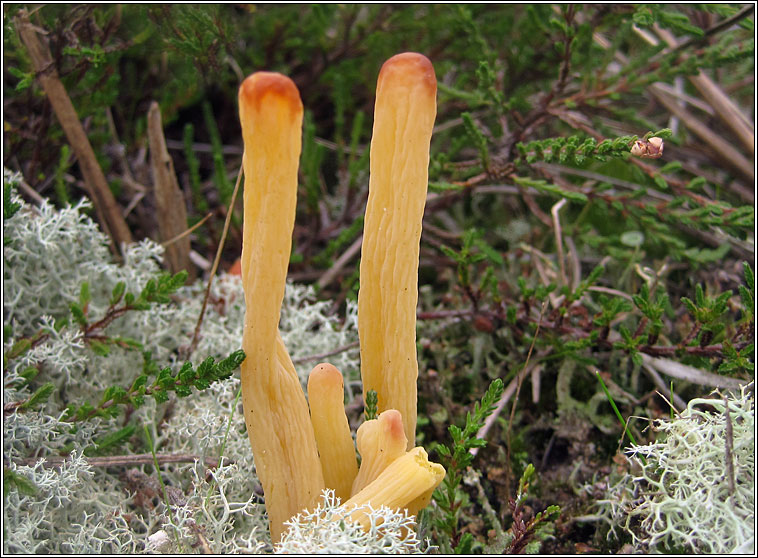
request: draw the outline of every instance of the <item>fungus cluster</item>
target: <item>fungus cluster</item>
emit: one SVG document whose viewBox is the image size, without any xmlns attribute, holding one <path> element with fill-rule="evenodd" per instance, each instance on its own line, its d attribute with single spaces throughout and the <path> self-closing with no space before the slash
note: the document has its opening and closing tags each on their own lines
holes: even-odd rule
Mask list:
<svg viewBox="0 0 758 558">
<path fill-rule="evenodd" d="M 242 395 L 245 419 L 259 478 L 263 486 L 272 539 L 280 540 L 287 520 L 303 510 L 315 508 L 323 489 L 331 489 L 354 511 L 350 518 L 366 526 L 365 505 L 404 508 L 414 515 L 429 503 L 433 491 L 446 475 L 443 466 L 430 462 L 423 448 L 415 446 L 417 361 L 415 339 L 419 245 L 428 178 L 429 147 L 436 110 L 436 77 L 428 58 L 416 53 L 402 53 L 387 60 L 379 73 L 370 156 L 370 179 L 362 251 L 358 313 L 363 389 L 377 391 L 379 416 L 360 425 L 355 438 L 361 461 L 359 468 L 343 402 L 343 375 L 333 366 L 322 362 L 309 373 L 307 401 L 278 329 L 294 226 L 303 108 L 297 88 L 285 75 L 260 71 L 246 78 L 239 89 L 239 106 L 244 144 L 244 215 L 241 275 L 245 291 L 246 313 L 242 346 L 247 356 L 241 367 Z"/>
</svg>

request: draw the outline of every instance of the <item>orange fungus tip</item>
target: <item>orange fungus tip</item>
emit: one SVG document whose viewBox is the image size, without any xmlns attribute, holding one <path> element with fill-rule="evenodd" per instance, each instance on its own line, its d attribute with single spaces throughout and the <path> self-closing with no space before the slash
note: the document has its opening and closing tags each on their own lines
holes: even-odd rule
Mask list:
<svg viewBox="0 0 758 558">
<path fill-rule="evenodd" d="M 343 376 L 337 368 L 331 364 L 327 363 L 320 363 L 311 370 L 309 377 L 309 385 L 313 382 L 317 382 L 321 385 L 338 385 L 341 389 L 343 382 Z"/>
<path fill-rule="evenodd" d="M 406 52 L 394 56 L 388 59 L 383 65 L 379 74 L 379 88 L 387 80 L 391 80 L 393 84 L 408 86 L 421 85 L 430 93 L 436 95 L 437 83 L 435 72 L 431 61 L 425 56 L 421 54 L 413 52 Z"/>
<path fill-rule="evenodd" d="M 256 72 L 247 77 L 242 83 L 239 90 L 240 103 L 246 105 L 256 111 L 260 111 L 263 99 L 269 97 L 276 99 L 290 105 L 290 110 L 294 113 L 302 110 L 302 104 L 297 87 L 289 77 L 275 72 Z"/>
</svg>

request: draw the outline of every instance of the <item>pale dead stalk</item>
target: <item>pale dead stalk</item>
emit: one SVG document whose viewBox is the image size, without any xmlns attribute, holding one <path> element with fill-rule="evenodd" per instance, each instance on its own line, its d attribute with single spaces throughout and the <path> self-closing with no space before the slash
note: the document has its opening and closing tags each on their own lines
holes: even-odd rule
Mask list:
<svg viewBox="0 0 758 558">
<path fill-rule="evenodd" d="M 363 234 L 357 238 L 322 276 L 317 283 L 318 288 L 322 289 L 330 284 L 337 276 L 351 259 L 360 251 L 363 238 Z"/>
<path fill-rule="evenodd" d="M 203 225 L 212 215 L 212 213 L 208 213 L 204 218 L 191 227 L 185 230 L 178 235 L 172 238 L 161 243 L 164 247 L 169 245 L 192 233 L 194 231 Z"/>
<path fill-rule="evenodd" d="M 562 231 L 558 213 L 560 210 L 567 202 L 566 198 L 562 198 L 560 201 L 553 205 L 551 212 L 556 245 L 557 255 L 559 262 L 561 284 L 564 286 L 568 284 L 566 273 L 563 248 Z"/>
<path fill-rule="evenodd" d="M 187 270 L 190 280 L 194 280 L 195 270 L 189 261 L 190 239 L 184 232 L 187 228 L 187 213 L 183 193 L 179 186 L 172 159 L 166 147 L 159 104 L 153 100 L 149 108 L 147 118 L 148 126 L 147 130 L 153 183 L 153 191 L 157 213 L 158 229 L 165 248 L 165 262 L 171 272 L 175 274 L 182 270 Z"/>
</svg>

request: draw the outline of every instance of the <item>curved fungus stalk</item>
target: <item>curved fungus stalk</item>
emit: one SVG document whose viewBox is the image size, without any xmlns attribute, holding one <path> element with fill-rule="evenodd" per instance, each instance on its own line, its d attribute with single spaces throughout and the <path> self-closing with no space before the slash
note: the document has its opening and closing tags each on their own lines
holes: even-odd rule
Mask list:
<svg viewBox="0 0 758 558">
<path fill-rule="evenodd" d="M 320 363 L 310 372 L 307 385 L 310 413 L 326 487 L 334 490 L 336 496 L 343 501 L 350 497 L 354 479 L 358 473 L 358 468 L 354 445 L 344 407 L 344 385 L 342 375 L 336 367 L 327 363 Z"/>
<path fill-rule="evenodd" d="M 377 418 L 364 422 L 358 429 L 356 435 L 356 445 L 361 457 L 361 464 L 359 472 L 352 485 L 353 496 L 377 478 L 382 471 L 392 462 L 406 453 L 407 439 L 404 430 L 400 412 L 394 409 L 389 409 L 380 414 Z"/>
<path fill-rule="evenodd" d="M 393 509 L 406 509 L 411 513 L 419 513 L 418 504 L 426 498 L 427 505 L 432 492 L 442 481 L 446 473 L 444 468 L 440 465 L 429 461 L 426 451 L 421 447 L 415 447 L 390 463 L 377 478 L 344 503 L 347 509 L 369 503 L 375 508 L 384 505 Z M 360 523 L 364 528 L 368 528 L 370 524 L 366 509 L 357 509 L 350 515 L 351 519 Z"/>
<path fill-rule="evenodd" d="M 360 273 L 361 280 L 358 301 L 358 316 L 362 377 L 364 394 L 374 389 L 378 396 L 378 410 L 397 409 L 401 414 L 407 440 L 407 449 L 412 448 L 415 442 L 418 367 L 416 349 L 416 312 L 418 293 L 419 245 L 427 191 L 430 143 L 436 112 L 436 79 L 432 63 L 419 53 L 403 53 L 392 57 L 384 63 L 378 78 L 373 133 L 371 140 L 369 194 L 365 218 Z"/>
<path fill-rule="evenodd" d="M 263 486 L 273 542 L 278 541 L 283 531 L 283 523 L 301 510 L 315 506 L 324 486 L 324 481 L 306 400 L 294 367 L 279 334 L 278 327 L 290 254 L 295 215 L 303 109 L 298 90 L 289 78 L 277 73 L 258 72 L 245 79 L 239 90 L 239 106 L 244 144 L 244 216 L 241 273 L 245 293 L 246 311 L 242 346 L 247 357 L 241 366 L 242 397 L 247 429 L 253 452 L 257 474 Z"/>
</svg>

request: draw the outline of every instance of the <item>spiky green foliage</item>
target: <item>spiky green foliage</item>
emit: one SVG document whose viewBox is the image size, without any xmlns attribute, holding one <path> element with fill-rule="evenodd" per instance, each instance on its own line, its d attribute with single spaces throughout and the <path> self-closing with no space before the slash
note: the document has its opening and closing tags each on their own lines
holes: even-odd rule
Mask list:
<svg viewBox="0 0 758 558">
<path fill-rule="evenodd" d="M 470 551 L 473 540 L 470 534 L 461 534 L 458 527 L 460 509 L 465 497 L 459 490 L 465 470 L 472 463 L 474 456 L 469 452 L 473 448 L 480 448 L 486 446 L 486 441 L 476 436 L 482 427 L 486 418 L 492 413 L 503 391 L 503 383 L 499 379 L 493 381 L 481 401 L 475 403 L 473 413 L 467 411 L 464 429 L 453 424 L 448 428 L 452 441 L 450 446 L 438 445 L 435 449 L 447 473 L 440 487 L 434 492 L 433 497 L 442 512 L 435 520 L 436 527 L 449 538 L 446 542 L 439 541 L 443 549 L 466 553 Z"/>
</svg>

